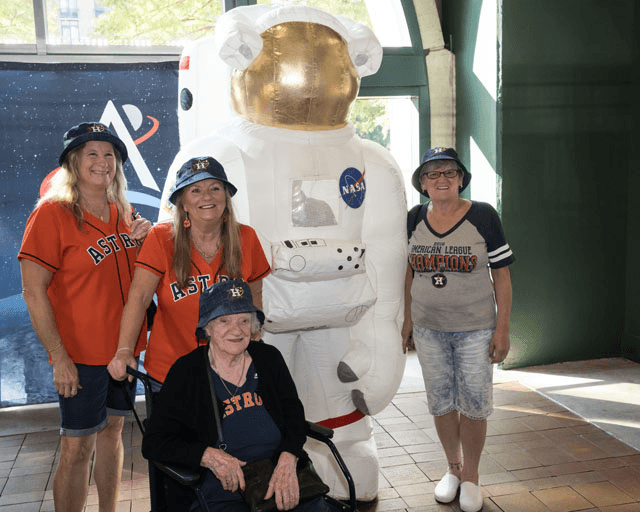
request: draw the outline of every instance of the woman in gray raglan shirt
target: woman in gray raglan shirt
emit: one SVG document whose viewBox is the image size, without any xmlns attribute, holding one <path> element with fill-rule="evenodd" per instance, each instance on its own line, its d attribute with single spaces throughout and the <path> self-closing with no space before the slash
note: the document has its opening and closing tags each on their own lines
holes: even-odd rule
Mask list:
<svg viewBox="0 0 640 512">
<path fill-rule="evenodd" d="M 492 412 L 492 364 L 503 361 L 509 350 L 509 321 L 511 306 L 511 286 L 509 266 L 515 260 L 504 236 L 497 212 L 488 204 L 463 199 L 458 196 L 469 184 L 471 176 L 452 148 L 434 148 L 427 151 L 412 178 L 413 187 L 431 200 L 426 206 L 412 210 L 409 216 L 409 258 L 405 286 L 405 319 L 402 333 L 404 350 L 415 347 L 422 369 L 430 411 L 449 464 L 448 470 L 435 489 L 435 500 L 445 503 L 453 501 L 460 487 L 460 507 L 463 512 L 478 512 L 482 507 L 482 494 L 479 484 L 478 466 L 486 436 L 487 418 Z"/>
</svg>

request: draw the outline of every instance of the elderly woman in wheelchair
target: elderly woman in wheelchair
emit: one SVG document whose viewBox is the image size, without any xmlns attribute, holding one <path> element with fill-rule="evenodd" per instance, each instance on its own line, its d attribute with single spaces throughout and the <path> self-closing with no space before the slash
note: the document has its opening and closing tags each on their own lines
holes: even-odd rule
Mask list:
<svg viewBox="0 0 640 512">
<path fill-rule="evenodd" d="M 243 512 L 251 510 L 243 497 L 246 465 L 257 460 L 270 459 L 274 467 L 263 499 L 274 499 L 277 510 L 312 511 L 328 511 L 327 504 L 320 496 L 301 502 L 296 468 L 310 468 L 308 456 L 303 449 L 306 437 L 306 426 L 303 407 L 288 369 L 279 351 L 273 346 L 250 340 L 264 321 L 264 314 L 254 306 L 248 285 L 241 281 L 223 281 L 215 284 L 203 292 L 200 298 L 199 322 L 195 335 L 210 342 L 177 360 L 169 372 L 155 404 L 143 439 L 142 454 L 152 461 L 194 469 L 205 468 L 199 487 L 211 512 Z M 197 501 L 190 510 L 197 510 Z"/>
</svg>

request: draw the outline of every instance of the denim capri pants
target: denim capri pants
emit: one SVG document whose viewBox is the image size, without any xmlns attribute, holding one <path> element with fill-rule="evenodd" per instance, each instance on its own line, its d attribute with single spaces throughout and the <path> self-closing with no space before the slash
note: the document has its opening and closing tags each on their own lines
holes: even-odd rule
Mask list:
<svg viewBox="0 0 640 512">
<path fill-rule="evenodd" d="M 135 399 L 136 381 L 129 383 L 127 379 L 123 381 L 116 381 L 110 377 L 106 366 L 92 366 L 80 364 L 76 364 L 81 387 L 75 397 L 67 398 L 59 394 L 61 425 L 60 434 L 69 437 L 81 437 L 90 435 L 101 430 L 107 426 L 108 420 L 107 415 L 126 416 L 132 413 L 125 395 L 129 395 L 129 400 L 133 403 Z"/>
<path fill-rule="evenodd" d="M 413 335 L 416 350 L 422 370 L 430 413 L 435 416 L 442 416 L 455 410 L 467 417 L 474 420 L 486 419 L 493 411 L 493 367 L 490 361 L 489 349 L 494 329 L 459 332 L 442 332 L 414 326 Z"/>
</svg>

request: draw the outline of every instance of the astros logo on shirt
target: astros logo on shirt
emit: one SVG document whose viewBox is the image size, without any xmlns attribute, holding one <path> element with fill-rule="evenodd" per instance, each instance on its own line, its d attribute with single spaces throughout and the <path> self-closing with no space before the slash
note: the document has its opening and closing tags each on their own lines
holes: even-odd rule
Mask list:
<svg viewBox="0 0 640 512">
<path fill-rule="evenodd" d="M 444 274 L 438 273 L 432 275 L 432 283 L 434 287 L 438 288 L 442 288 L 446 286 L 447 282 L 447 278 Z"/>
</svg>

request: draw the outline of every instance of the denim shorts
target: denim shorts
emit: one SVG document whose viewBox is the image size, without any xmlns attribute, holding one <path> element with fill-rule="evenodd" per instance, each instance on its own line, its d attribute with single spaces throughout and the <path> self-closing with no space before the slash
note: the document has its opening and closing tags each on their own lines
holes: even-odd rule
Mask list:
<svg viewBox="0 0 640 512">
<path fill-rule="evenodd" d="M 127 394 L 131 399 L 131 403 L 135 403 L 136 381 L 130 383 L 126 380 L 121 382 L 111 378 L 107 370 L 107 366 L 92 366 L 80 364 L 76 364 L 81 388 L 76 396 L 69 398 L 59 395 L 61 423 L 60 434 L 70 437 L 80 437 L 90 435 L 103 429 L 107 424 L 107 415 L 126 416 L 132 412 L 126 398 Z"/>
<path fill-rule="evenodd" d="M 456 410 L 468 418 L 476 420 L 486 419 L 493 412 L 493 367 L 490 361 L 489 349 L 494 329 L 459 332 L 442 332 L 414 326 L 413 337 L 424 379 L 430 413 L 435 416 L 441 416 Z"/>
</svg>

